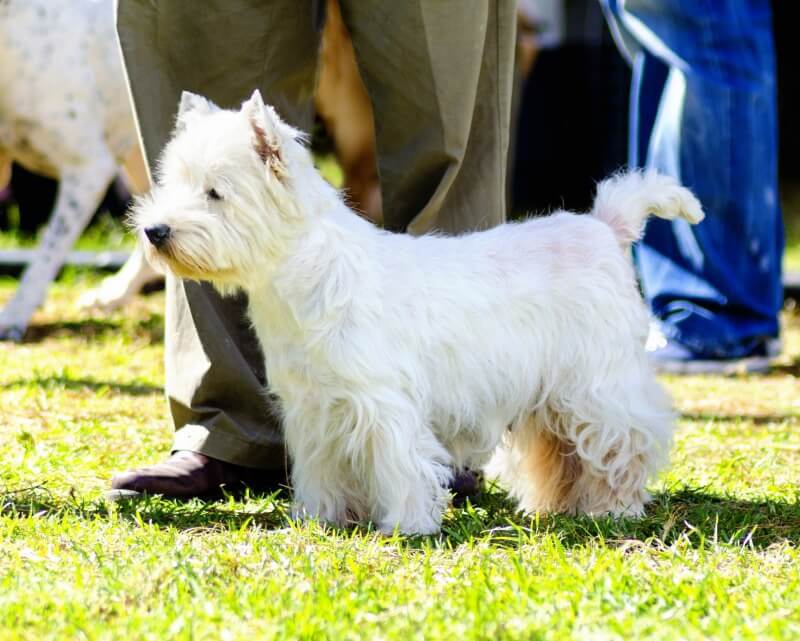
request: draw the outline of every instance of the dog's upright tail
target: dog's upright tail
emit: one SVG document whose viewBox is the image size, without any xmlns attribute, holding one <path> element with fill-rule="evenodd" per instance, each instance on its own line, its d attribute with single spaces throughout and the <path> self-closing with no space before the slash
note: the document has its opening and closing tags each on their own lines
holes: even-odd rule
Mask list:
<svg viewBox="0 0 800 641">
<path fill-rule="evenodd" d="M 688 189 L 680 185 L 676 179 L 653 171 L 631 171 L 617 174 L 599 184 L 593 208 L 591 214 L 611 227 L 622 246 L 626 248 L 642 236 L 646 220 L 650 214 L 669 220 L 682 218 L 693 224 L 700 222 L 704 217 L 700 202 Z"/>
</svg>

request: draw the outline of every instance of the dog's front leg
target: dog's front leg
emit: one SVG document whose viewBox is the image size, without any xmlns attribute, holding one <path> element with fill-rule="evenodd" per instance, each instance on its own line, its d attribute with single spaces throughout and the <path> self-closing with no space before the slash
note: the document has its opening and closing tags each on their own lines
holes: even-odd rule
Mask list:
<svg viewBox="0 0 800 641">
<path fill-rule="evenodd" d="M 294 518 L 303 520 L 314 519 L 327 523 L 340 526 L 346 525 L 349 516 L 357 517 L 354 511 L 352 515 L 348 511 L 347 497 L 352 491 L 352 480 L 349 486 L 344 481 L 349 478 L 348 471 L 343 468 L 335 455 L 328 457 L 324 460 L 295 453 L 292 457 L 292 488 L 294 496 L 292 514 Z"/>
<path fill-rule="evenodd" d="M 330 417 L 323 404 L 310 403 L 302 399 L 295 403 L 286 398 L 282 402 L 283 416 L 283 430 L 292 465 L 291 481 L 293 496 L 293 517 L 297 519 L 314 519 L 337 525 L 345 525 L 351 512 L 356 512 L 348 503 L 348 498 L 354 494 L 356 485 L 350 474 L 351 468 L 345 464 L 338 440 L 332 437 L 328 428 Z"/>
<path fill-rule="evenodd" d="M 98 206 L 116 170 L 115 164 L 107 152 L 94 154 L 92 163 L 64 171 L 61 177 L 55 208 L 44 234 L 31 262 L 24 272 L 17 290 L 0 314 L 0 340 L 20 340 L 34 312 L 44 299 L 50 284 L 57 275 L 69 251 L 88 223 Z"/>
<path fill-rule="evenodd" d="M 138 245 L 130 257 L 118 272 L 102 281 L 100 285 L 84 293 L 78 301 L 78 307 L 84 309 L 96 308 L 109 312 L 125 305 L 147 285 L 163 278 L 147 261 L 141 247 Z M 137 144 L 132 148 L 123 165 L 124 173 L 130 188 L 135 195 L 143 195 L 150 187 L 149 173 L 141 147 Z"/>
<path fill-rule="evenodd" d="M 378 413 L 378 421 L 365 441 L 365 465 L 367 489 L 372 516 L 381 531 L 388 534 L 396 530 L 405 534 L 432 534 L 439 531 L 443 512 L 449 500 L 448 484 L 452 477 L 449 455 L 422 418 L 410 407 L 399 409 L 393 403 L 391 407 L 384 406 Z"/>
<path fill-rule="evenodd" d="M 309 406 L 296 414 L 290 409 L 284 414 L 284 430 L 292 462 L 292 483 L 294 494 L 294 514 L 296 518 L 315 518 L 340 525 L 349 519 L 360 520 L 371 518 L 383 533 L 428 534 L 438 532 L 443 512 L 449 499 L 447 487 L 452 475 L 450 456 L 411 405 L 398 402 L 397 395 L 392 393 L 394 402 L 382 404 L 373 400 L 360 399 L 360 407 L 339 408 L 334 421 L 327 411 L 324 418 L 309 415 Z"/>
</svg>

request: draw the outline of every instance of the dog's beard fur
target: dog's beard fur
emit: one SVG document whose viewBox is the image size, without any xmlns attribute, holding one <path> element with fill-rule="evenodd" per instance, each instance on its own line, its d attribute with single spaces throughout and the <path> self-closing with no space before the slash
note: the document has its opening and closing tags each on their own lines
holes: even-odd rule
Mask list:
<svg viewBox="0 0 800 641">
<path fill-rule="evenodd" d="M 339 195 L 319 176 L 297 134 L 255 95 L 237 111 L 221 111 L 197 96 L 184 96 L 175 136 L 164 152 L 157 188 L 136 210 L 134 218 L 141 235 L 149 225 L 168 225 L 173 232 L 168 243 L 148 252 L 180 276 L 211 281 L 223 292 L 242 287 L 249 297 L 249 316 L 262 344 L 272 391 L 278 396 L 290 455 L 297 514 L 339 523 L 351 518 L 373 518 L 383 531 L 436 532 L 448 497 L 445 488 L 454 467 L 484 465 L 496 450 L 491 468 L 509 487 L 523 509 L 640 515 L 647 499 L 644 482 L 665 463 L 673 422 L 669 399 L 657 383 L 643 350 L 649 321 L 627 255 L 631 241 L 639 237 L 648 213 L 695 222 L 703 217 L 698 202 L 672 179 L 654 174 L 627 174 L 601 183 L 592 216 L 565 213 L 455 238 L 396 235 L 380 231 L 348 210 Z"/>
<path fill-rule="evenodd" d="M 217 221 L 211 222 L 208 212 L 185 207 L 179 211 L 180 220 L 175 216 L 159 218 L 170 222 L 170 239 L 162 246 L 157 248 L 148 241 L 144 231 L 140 232 L 140 240 L 147 258 L 160 272 L 168 271 L 180 278 L 218 282 L 222 284 L 230 282 L 236 277 L 233 262 L 227 258 L 236 252 L 237 243 L 227 234 L 217 233 L 208 229 L 210 221 L 212 226 L 220 226 Z M 147 216 L 154 200 L 151 195 L 141 199 L 134 209 L 133 214 L 139 225 L 147 225 Z M 219 247 L 222 242 L 228 243 L 228 247 Z"/>
</svg>

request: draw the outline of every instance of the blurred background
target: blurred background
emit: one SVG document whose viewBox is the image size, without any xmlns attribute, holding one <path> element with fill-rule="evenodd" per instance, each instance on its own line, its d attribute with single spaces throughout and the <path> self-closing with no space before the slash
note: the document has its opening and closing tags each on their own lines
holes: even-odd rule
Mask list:
<svg viewBox="0 0 800 641">
<path fill-rule="evenodd" d="M 519 13 L 517 77 L 509 181 L 509 198 L 514 216 L 546 212 L 561 207 L 582 210 L 589 206 L 595 182 L 626 163 L 629 68 L 615 46 L 597 0 L 520 0 Z M 318 98 L 319 119 L 313 135 L 313 147 L 320 166 L 332 183 L 348 188 L 355 206 L 370 218 L 380 222 L 380 199 L 375 185 L 374 150 L 364 149 L 364 142 L 344 140 L 350 119 L 364 119 L 363 96 L 343 79 L 342 68 L 348 65 L 346 33 L 326 34 L 328 62 L 338 72 L 322 79 L 325 95 Z M 773 2 L 778 71 L 781 193 L 788 241 L 784 261 L 789 286 L 797 289 L 800 270 L 800 159 L 792 152 L 798 148 L 800 127 L 791 115 L 799 112 L 800 76 L 791 69 L 800 52 L 790 12 L 793 3 Z M 37 235 L 52 211 L 58 183 L 14 165 L 10 185 L 0 193 L 0 274 L 15 275 L 24 266 L 10 256 L 9 250 L 35 246 Z M 125 231 L 123 220 L 130 195 L 123 179 L 116 180 L 75 249 L 98 251 L 133 247 L 133 238 Z M 363 124 L 362 129 L 371 131 L 372 122 Z"/>
</svg>

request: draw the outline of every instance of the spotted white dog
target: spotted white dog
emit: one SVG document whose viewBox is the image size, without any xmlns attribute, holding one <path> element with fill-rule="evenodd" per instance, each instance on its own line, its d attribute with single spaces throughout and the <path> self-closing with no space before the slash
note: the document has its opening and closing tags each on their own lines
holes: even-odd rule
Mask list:
<svg viewBox="0 0 800 641">
<path fill-rule="evenodd" d="M 141 156 L 114 27 L 114 0 L 1 0 L 0 5 L 0 186 L 7 184 L 12 160 L 31 170 L 61 180 L 55 206 L 35 256 L 25 272 L 16 293 L 0 313 L 0 339 L 20 339 L 35 309 L 42 303 L 70 248 L 88 223 L 121 164 L 125 165 L 134 190 L 144 191 L 149 183 Z"/>
<path fill-rule="evenodd" d="M 601 183 L 591 216 L 565 212 L 458 237 L 393 235 L 356 216 L 316 171 L 300 134 L 284 123 L 256 92 L 238 111 L 222 111 L 198 96 L 184 94 L 175 135 L 164 151 L 157 186 L 135 209 L 135 221 L 150 259 L 181 277 L 209 281 L 225 294 L 243 289 L 249 297 L 249 315 L 262 345 L 272 390 L 281 400 L 297 513 L 337 523 L 370 517 L 385 531 L 428 533 L 439 530 L 452 468 L 482 466 L 496 453 L 493 467 L 508 484 L 523 509 L 640 516 L 646 501 L 645 481 L 665 462 L 674 421 L 668 397 L 656 381 L 644 349 L 649 317 L 637 289 L 627 249 L 640 235 L 648 213 L 697 222 L 703 215 L 696 198 L 672 179 L 652 173 L 622 175 Z"/>
</svg>

